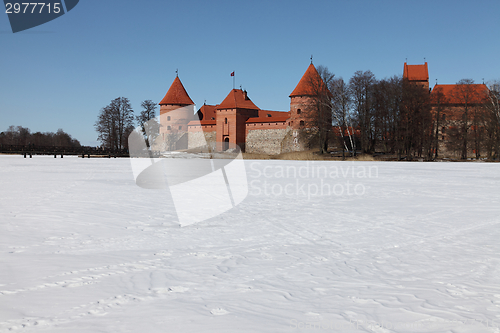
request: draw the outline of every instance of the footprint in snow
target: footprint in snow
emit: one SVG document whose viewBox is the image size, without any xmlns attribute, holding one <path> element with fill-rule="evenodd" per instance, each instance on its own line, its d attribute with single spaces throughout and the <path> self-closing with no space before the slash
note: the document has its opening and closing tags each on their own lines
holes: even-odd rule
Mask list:
<svg viewBox="0 0 500 333">
<path fill-rule="evenodd" d="M 220 308 L 217 308 L 213 309 L 209 312 L 213 315 L 225 315 L 229 313 L 227 310 Z"/>
<path fill-rule="evenodd" d="M 174 286 L 167 289 L 169 290 L 167 291 L 172 292 L 181 293 L 186 291 L 190 289 L 189 288 L 181 286 Z"/>
</svg>

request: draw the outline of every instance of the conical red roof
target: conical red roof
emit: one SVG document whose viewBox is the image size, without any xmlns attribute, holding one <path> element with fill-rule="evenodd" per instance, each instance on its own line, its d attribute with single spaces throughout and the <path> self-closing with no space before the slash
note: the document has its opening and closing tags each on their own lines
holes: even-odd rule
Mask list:
<svg viewBox="0 0 500 333">
<path fill-rule="evenodd" d="M 300 96 L 314 96 L 318 94 L 318 88 L 314 85 L 319 85 L 321 90 L 327 90 L 324 82 L 317 71 L 313 64 L 311 63 L 299 82 L 289 97 Z"/>
<path fill-rule="evenodd" d="M 231 91 L 220 105 L 217 106 L 217 109 L 232 109 L 239 108 L 243 109 L 260 110 L 248 97 L 246 91 L 245 92 L 240 89 L 232 89 Z"/>
<path fill-rule="evenodd" d="M 173 105 L 190 105 L 194 104 L 194 103 L 189 96 L 186 91 L 179 78 L 176 77 L 165 96 L 159 104 L 160 105 L 168 104 Z"/>
</svg>

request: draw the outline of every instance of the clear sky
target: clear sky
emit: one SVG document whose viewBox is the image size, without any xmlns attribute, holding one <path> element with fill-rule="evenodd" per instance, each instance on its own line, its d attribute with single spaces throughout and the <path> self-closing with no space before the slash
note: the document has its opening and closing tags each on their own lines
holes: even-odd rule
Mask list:
<svg viewBox="0 0 500 333">
<path fill-rule="evenodd" d="M 378 79 L 402 74 L 404 61 L 413 64 L 428 62 L 431 87 L 437 83 L 454 83 L 463 78 L 471 78 L 480 83 L 500 78 L 500 0 L 450 1 L 444 0 L 420 1 L 388 0 L 261 1 L 117 0 L 82 0 L 72 11 L 57 19 L 26 31 L 13 34 L 6 13 L 0 13 L 0 131 L 5 131 L 9 125 L 28 127 L 34 132 L 56 131 L 61 128 L 85 145 L 97 145 L 97 135 L 93 127 L 100 109 L 118 97 L 128 97 L 137 115 L 143 100 L 149 99 L 160 102 L 179 70 L 179 77 L 196 105 L 220 103 L 232 88 L 231 72 L 235 71 L 236 87 L 242 86 L 256 105 L 265 110 L 289 111 L 289 95 L 309 65 L 311 53 L 315 65 L 325 65 L 337 76 L 348 80 L 356 70 L 371 70 Z"/>
</svg>

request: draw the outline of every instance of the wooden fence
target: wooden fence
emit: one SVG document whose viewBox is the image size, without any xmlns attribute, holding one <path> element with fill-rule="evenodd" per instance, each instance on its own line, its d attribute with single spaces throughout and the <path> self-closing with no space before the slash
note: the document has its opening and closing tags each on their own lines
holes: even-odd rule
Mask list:
<svg viewBox="0 0 500 333">
<path fill-rule="evenodd" d="M 54 157 L 60 156 L 62 159 L 64 155 L 76 155 L 84 158 L 97 157 L 109 157 L 107 158 L 115 157 L 129 157 L 128 149 L 109 149 L 98 147 L 82 146 L 78 147 L 56 146 L 21 145 L 8 145 L 0 144 L 0 153 L 9 154 L 15 154 L 24 155 L 25 159 L 28 155 L 30 158 L 34 155 L 54 155 Z"/>
</svg>

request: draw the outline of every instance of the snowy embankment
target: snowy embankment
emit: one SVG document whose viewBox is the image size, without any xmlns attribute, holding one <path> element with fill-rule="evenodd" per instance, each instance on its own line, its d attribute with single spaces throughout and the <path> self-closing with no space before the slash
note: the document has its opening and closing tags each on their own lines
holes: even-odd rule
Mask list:
<svg viewBox="0 0 500 333">
<path fill-rule="evenodd" d="M 245 161 L 250 194 L 240 205 L 212 219 L 180 228 L 169 190 L 149 190 L 136 187 L 128 159 L 96 159 L 0 156 L 0 332 L 344 332 L 500 332 L 500 164 L 472 163 L 440 163 Z"/>
</svg>

